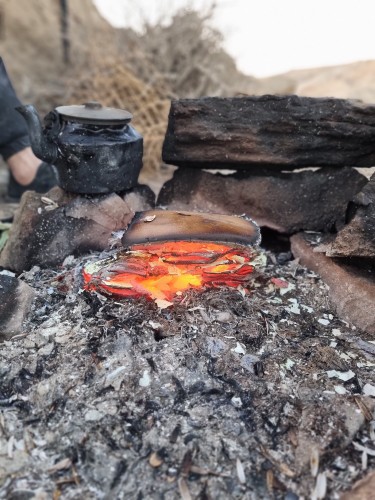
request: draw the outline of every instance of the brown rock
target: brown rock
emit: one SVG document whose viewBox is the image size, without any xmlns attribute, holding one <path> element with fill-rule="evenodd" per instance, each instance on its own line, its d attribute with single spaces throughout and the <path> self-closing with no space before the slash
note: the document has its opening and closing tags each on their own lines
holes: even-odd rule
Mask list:
<svg viewBox="0 0 375 500">
<path fill-rule="evenodd" d="M 326 255 L 337 257 L 356 257 L 375 258 L 375 173 L 368 183 L 358 195 L 354 199 L 351 209 L 354 215 L 350 222 L 338 233 L 333 242 L 325 247 Z"/>
<path fill-rule="evenodd" d="M 355 436 L 365 423 L 365 419 L 363 413 L 358 411 L 358 405 L 353 401 L 348 401 L 343 405 L 339 396 L 332 396 L 331 402 L 332 406 L 332 413 L 328 416 L 323 409 L 327 402 L 322 396 L 321 391 L 312 390 L 309 387 L 301 385 L 299 390 L 302 406 L 302 413 L 300 417 L 300 424 L 296 435 L 295 464 L 295 470 L 301 473 L 309 464 L 312 452 L 314 448 L 319 450 L 320 459 L 331 452 L 333 443 L 342 450 L 346 449 L 353 440 Z M 375 405 L 373 398 L 365 398 L 366 406 L 372 411 Z M 323 415 L 326 415 L 327 421 L 323 420 Z M 318 432 L 311 431 L 318 428 Z M 338 435 L 340 437 L 338 445 Z"/>
<path fill-rule="evenodd" d="M 0 265 L 16 272 L 20 272 L 30 269 L 34 264 L 42 267 L 55 266 L 61 264 L 67 255 L 77 255 L 92 251 L 100 251 L 109 247 L 109 240 L 112 232 L 126 228 L 134 214 L 132 206 L 137 208 L 141 206 L 145 209 L 150 209 L 150 190 L 139 185 L 134 191 L 133 197 L 126 195 L 129 204 L 116 194 L 103 195 L 92 197 L 87 197 L 69 194 L 58 188 L 53 188 L 45 197 L 33 192 L 27 192 L 23 196 L 5 247 L 0 256 Z"/>
<path fill-rule="evenodd" d="M 356 483 L 354 485 L 351 490 L 343 494 L 340 498 L 340 500 L 373 500 L 374 496 L 375 486 L 375 471 L 371 471 L 362 479 Z"/>
<path fill-rule="evenodd" d="M 8 339 L 22 332 L 22 324 L 31 309 L 32 302 L 35 296 L 34 290 L 24 282 L 14 277 L 2 274 L 0 274 L 0 341 Z"/>
<path fill-rule="evenodd" d="M 173 178 L 165 183 L 158 198 L 158 204 L 172 210 L 199 211 L 236 215 L 247 214 L 261 226 L 265 226 L 286 233 L 292 233 L 302 230 L 325 231 L 344 223 L 348 203 L 367 182 L 366 178 L 353 169 L 345 168 L 341 170 L 326 168 L 315 171 L 305 171 L 297 173 L 279 173 L 272 176 L 228 175 L 215 175 L 199 170 L 179 168 L 174 174 Z"/>
<path fill-rule="evenodd" d="M 331 259 L 321 253 L 315 252 L 312 244 L 307 240 L 305 235 L 299 234 L 291 237 L 291 246 L 292 252 L 295 257 L 300 259 L 300 263 L 310 269 L 319 274 L 324 282 L 328 285 L 330 300 L 336 309 L 339 316 L 350 323 L 370 334 L 375 334 L 375 272 L 373 268 L 361 269 L 352 265 L 344 264 L 337 260 Z"/>
<path fill-rule="evenodd" d="M 375 164 L 375 106 L 356 101 L 330 98 L 316 98 L 292 96 L 265 95 L 231 98 L 212 97 L 195 99 L 183 99 L 172 101 L 167 132 L 163 148 L 163 160 L 171 165 L 210 168 L 248 168 L 252 171 L 254 166 L 271 167 L 276 169 L 299 168 L 306 166 L 357 166 L 370 167 Z"/>
</svg>

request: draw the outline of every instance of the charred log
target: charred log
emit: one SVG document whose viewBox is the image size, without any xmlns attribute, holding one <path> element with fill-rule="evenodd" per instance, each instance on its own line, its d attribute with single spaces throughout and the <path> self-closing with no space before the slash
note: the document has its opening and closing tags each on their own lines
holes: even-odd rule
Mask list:
<svg viewBox="0 0 375 500">
<path fill-rule="evenodd" d="M 180 166 L 211 168 L 240 168 L 269 167 L 275 169 L 290 169 L 308 166 L 331 166 L 335 167 L 352 166 L 370 167 L 375 165 L 375 106 L 358 101 L 329 98 L 319 98 L 265 95 L 233 98 L 216 98 L 184 99 L 172 101 L 167 132 L 163 148 L 163 160 L 167 163 Z"/>
</svg>

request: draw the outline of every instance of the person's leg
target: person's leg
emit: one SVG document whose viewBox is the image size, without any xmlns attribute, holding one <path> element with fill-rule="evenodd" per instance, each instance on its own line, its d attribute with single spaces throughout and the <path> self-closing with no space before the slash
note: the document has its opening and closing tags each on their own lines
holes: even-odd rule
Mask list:
<svg viewBox="0 0 375 500">
<path fill-rule="evenodd" d="M 30 146 L 28 130 L 23 117 L 14 109 L 21 104 L 17 97 L 7 73 L 2 59 L 0 57 L 0 153 L 5 161 L 17 153 Z"/>
<path fill-rule="evenodd" d="M 41 162 L 34 154 L 30 146 L 29 146 L 7 158 L 6 161 L 11 172 L 15 180 L 20 184 L 24 186 L 29 185 L 34 179 L 36 175 Z"/>
<path fill-rule="evenodd" d="M 56 175 L 53 167 L 43 162 L 35 156 L 30 146 L 29 134 L 24 118 L 14 109 L 21 104 L 14 90 L 11 82 L 8 76 L 2 59 L 0 57 L 0 154 L 8 165 L 10 172 L 10 178 L 8 188 L 8 196 L 16 200 L 20 198 L 24 191 L 29 190 L 33 190 L 39 192 L 47 192 L 52 186 L 56 185 Z"/>
</svg>

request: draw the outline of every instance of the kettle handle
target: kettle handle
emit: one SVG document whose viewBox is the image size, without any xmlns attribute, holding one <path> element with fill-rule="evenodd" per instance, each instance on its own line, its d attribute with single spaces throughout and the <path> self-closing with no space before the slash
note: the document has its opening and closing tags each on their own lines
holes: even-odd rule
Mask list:
<svg viewBox="0 0 375 500">
<path fill-rule="evenodd" d="M 57 138 L 61 128 L 61 125 L 59 115 L 57 111 L 53 110 L 48 113 L 44 118 L 44 132 L 46 136 L 49 141 L 55 142 Z"/>
</svg>

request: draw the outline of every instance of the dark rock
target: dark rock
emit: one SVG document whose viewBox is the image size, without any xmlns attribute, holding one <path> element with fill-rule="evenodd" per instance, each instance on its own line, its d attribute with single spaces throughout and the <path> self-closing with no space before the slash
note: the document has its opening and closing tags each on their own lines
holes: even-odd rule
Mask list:
<svg viewBox="0 0 375 500">
<path fill-rule="evenodd" d="M 180 168 L 174 174 L 173 178 L 165 183 L 158 198 L 158 205 L 165 206 L 172 210 L 201 211 L 236 215 L 247 214 L 261 226 L 265 226 L 288 234 L 302 230 L 325 231 L 343 225 L 348 203 L 368 181 L 354 169 L 348 168 L 341 169 L 323 168 L 316 171 L 305 171 L 297 173 L 279 173 L 272 176 L 228 175 L 214 175 L 198 170 Z"/>
<path fill-rule="evenodd" d="M 60 265 L 68 255 L 78 255 L 93 251 L 99 251 L 109 248 L 109 242 L 112 232 L 126 228 L 133 216 L 136 209 L 150 209 L 151 190 L 145 187 L 139 186 L 131 193 L 124 194 L 125 201 L 118 194 L 98 195 L 92 197 L 69 194 L 58 188 L 53 188 L 45 197 L 33 192 L 26 192 L 23 196 L 5 247 L 0 256 L 0 265 L 16 272 L 20 272 L 30 269 L 34 264 L 43 267 Z"/>
<path fill-rule="evenodd" d="M 0 274 L 0 341 L 8 339 L 22 332 L 22 323 L 30 311 L 32 302 L 34 298 L 35 294 L 34 290 L 24 282 L 12 276 L 4 274 Z"/>
<path fill-rule="evenodd" d="M 352 257 L 375 258 L 375 173 L 368 183 L 358 195 L 354 199 L 349 209 L 354 215 L 348 224 L 338 233 L 333 242 L 323 248 L 327 256 L 334 257 Z"/>
<path fill-rule="evenodd" d="M 300 263 L 320 275 L 323 281 L 328 285 L 330 299 L 340 317 L 369 334 L 375 334 L 375 268 L 361 269 L 353 265 L 343 264 L 337 259 L 331 259 L 321 253 L 314 251 L 314 247 L 302 233 L 291 237 L 291 247 L 294 257 L 300 259 Z"/>
<path fill-rule="evenodd" d="M 248 168 L 253 170 L 254 166 L 271 167 L 275 169 L 296 168 L 307 166 L 355 166 L 370 167 L 375 165 L 375 106 L 356 101 L 330 98 L 320 98 L 300 97 L 292 95 L 284 96 L 266 95 L 231 98 L 214 97 L 194 99 L 183 99 L 172 101 L 167 132 L 163 148 L 163 160 L 172 165 L 210 168 Z"/>
</svg>

